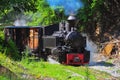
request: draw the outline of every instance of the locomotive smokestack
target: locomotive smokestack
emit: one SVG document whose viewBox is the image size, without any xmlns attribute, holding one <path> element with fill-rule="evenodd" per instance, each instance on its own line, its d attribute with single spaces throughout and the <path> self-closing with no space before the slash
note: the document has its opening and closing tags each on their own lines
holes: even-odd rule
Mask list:
<svg viewBox="0 0 120 80">
<path fill-rule="evenodd" d="M 68 20 L 69 25 L 70 29 L 75 28 L 76 18 L 74 14 L 72 14 L 68 17 L 67 21 Z"/>
</svg>

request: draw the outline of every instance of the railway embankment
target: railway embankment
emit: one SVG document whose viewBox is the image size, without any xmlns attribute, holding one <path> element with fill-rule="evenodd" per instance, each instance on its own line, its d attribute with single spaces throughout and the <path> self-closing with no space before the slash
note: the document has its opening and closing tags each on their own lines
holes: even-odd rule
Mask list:
<svg viewBox="0 0 120 80">
<path fill-rule="evenodd" d="M 13 76 L 16 76 L 12 78 L 15 78 L 15 80 L 33 80 L 31 79 L 38 80 L 88 80 L 86 79 L 93 80 L 119 80 L 119 78 L 117 77 L 115 77 L 103 71 L 96 70 L 92 68 L 88 68 L 90 67 L 88 65 L 82 66 L 76 66 L 78 67 L 65 65 L 57 64 L 51 64 L 47 62 L 41 61 L 42 60 L 38 61 L 29 61 L 28 58 L 26 58 L 21 61 L 14 61 L 2 54 L 0 54 L 0 64 L 2 65 L 2 69 L 1 67 L 2 72 L 6 73 L 7 77 L 6 75 L 3 76 L 9 78 L 5 80 L 9 80 L 12 76 L 11 74 L 13 74 Z M 7 74 L 7 73 L 11 73 L 9 74 Z M 0 74 L 1 76 L 3 75 L 1 74 Z"/>
</svg>

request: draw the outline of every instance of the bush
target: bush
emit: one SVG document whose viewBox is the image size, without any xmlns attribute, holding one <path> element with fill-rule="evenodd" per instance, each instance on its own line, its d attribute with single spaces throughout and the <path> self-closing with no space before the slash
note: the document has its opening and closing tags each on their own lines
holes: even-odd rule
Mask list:
<svg viewBox="0 0 120 80">
<path fill-rule="evenodd" d="M 10 80 L 5 76 L 0 76 L 0 80 Z"/>
<path fill-rule="evenodd" d="M 10 39 L 8 42 L 5 43 L 7 43 L 6 46 L 5 54 L 11 58 L 15 60 L 20 60 L 21 59 L 21 55 L 16 46 L 14 42 Z"/>
<path fill-rule="evenodd" d="M 2 52 L 3 54 L 4 50 L 4 34 L 2 30 L 0 30 L 0 52 Z"/>
<path fill-rule="evenodd" d="M 3 30 L 0 30 L 0 52 L 3 53 L 4 53 L 11 58 L 15 60 L 17 60 L 21 58 L 21 57 L 17 48 L 14 42 L 10 39 L 10 40 L 6 42 L 4 37 L 4 33 Z"/>
</svg>

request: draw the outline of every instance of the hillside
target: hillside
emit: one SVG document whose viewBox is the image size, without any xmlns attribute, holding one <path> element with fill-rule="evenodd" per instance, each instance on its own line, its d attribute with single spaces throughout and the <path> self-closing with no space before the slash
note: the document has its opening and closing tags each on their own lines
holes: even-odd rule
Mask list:
<svg viewBox="0 0 120 80">
<path fill-rule="evenodd" d="M 7 57 L 3 54 L 0 54 L 0 79 L 7 80 L 24 80 L 22 79 L 29 80 L 64 80 L 62 79 L 67 80 L 89 80 L 87 79 L 92 80 L 107 80 L 105 79 L 114 80 L 112 79 L 116 80 L 120 80 L 116 78 L 111 76 L 108 74 L 104 72 L 99 71 L 92 69 L 91 69 L 87 66 L 79 66 L 77 67 L 64 65 L 58 64 L 51 64 L 47 62 L 39 61 L 35 62 L 37 61 L 30 61 L 30 63 L 28 59 L 24 59 L 21 61 L 14 61 Z"/>
</svg>

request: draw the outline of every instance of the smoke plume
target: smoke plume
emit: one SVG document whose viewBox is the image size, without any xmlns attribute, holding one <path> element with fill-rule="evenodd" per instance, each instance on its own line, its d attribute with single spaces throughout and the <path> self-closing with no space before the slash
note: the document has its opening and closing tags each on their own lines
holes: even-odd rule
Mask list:
<svg viewBox="0 0 120 80">
<path fill-rule="evenodd" d="M 26 17 L 24 15 L 20 14 L 16 16 L 16 19 L 13 24 L 15 26 L 27 26 L 26 22 L 27 23 L 26 21 Z"/>
<path fill-rule="evenodd" d="M 76 14 L 78 9 L 81 9 L 79 8 L 83 7 L 83 2 L 82 4 L 81 0 L 47 0 L 50 6 L 55 9 L 58 7 L 63 7 L 65 11 L 66 16 L 67 15 L 72 14 L 70 13 Z"/>
</svg>

